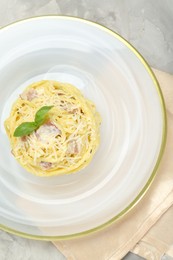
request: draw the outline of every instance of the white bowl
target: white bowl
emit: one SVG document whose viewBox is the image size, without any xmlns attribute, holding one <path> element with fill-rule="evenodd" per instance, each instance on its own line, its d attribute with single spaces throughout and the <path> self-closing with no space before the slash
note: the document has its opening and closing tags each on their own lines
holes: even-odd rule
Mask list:
<svg viewBox="0 0 173 260">
<path fill-rule="evenodd" d="M 32 238 L 47 239 L 55 239 L 74 236 L 94 231 L 111 223 L 125 214 L 140 200 L 152 182 L 163 151 L 166 137 L 166 121 L 164 104 L 161 92 L 156 79 L 149 66 L 136 50 L 126 41 L 115 33 L 97 24 L 77 18 L 57 16 L 47 16 L 24 20 L 0 29 L 0 144 L 0 218 L 1 228 L 10 232 Z M 50 79 L 70 83 L 81 89 L 82 93 L 94 102 L 102 118 L 100 147 L 89 166 L 82 171 L 69 175 L 44 178 L 34 176 L 22 169 L 11 154 L 9 142 L 4 129 L 4 120 L 8 117 L 12 104 L 25 87 L 31 83 L 42 79 Z"/>
</svg>

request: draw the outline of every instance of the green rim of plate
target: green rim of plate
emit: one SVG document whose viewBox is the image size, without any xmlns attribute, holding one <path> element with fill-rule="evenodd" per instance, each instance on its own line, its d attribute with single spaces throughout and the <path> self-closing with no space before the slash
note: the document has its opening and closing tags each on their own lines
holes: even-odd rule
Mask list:
<svg viewBox="0 0 173 260">
<path fill-rule="evenodd" d="M 51 15 L 46 15 L 42 16 L 38 16 L 20 20 L 0 28 L 1 31 L 12 26 L 16 24 L 24 22 L 28 20 L 33 20 L 47 18 L 70 20 L 77 20 L 95 27 L 110 34 L 120 41 L 124 44 L 134 53 L 144 66 L 151 78 L 158 93 L 160 100 L 160 104 L 162 109 L 163 125 L 162 140 L 158 157 L 156 163 L 152 172 L 148 180 L 143 188 L 133 201 L 124 209 L 118 214 L 105 223 L 94 228 L 83 232 L 68 235 L 60 236 L 41 236 L 33 235 L 21 232 L 0 224 L 0 229 L 15 235 L 21 236 L 22 237 L 31 239 L 49 241 L 54 240 L 65 240 L 80 237 L 85 235 L 89 235 L 91 233 L 99 231 L 110 225 L 116 221 L 119 220 L 126 215 L 129 211 L 133 209 L 138 202 L 142 199 L 151 185 L 156 175 L 158 167 L 161 161 L 163 155 L 166 142 L 167 132 L 167 122 L 165 104 L 162 92 L 158 82 L 150 66 L 141 54 L 126 40 L 121 36 L 115 32 L 109 29 L 104 26 L 92 21 L 86 20 L 85 19 L 71 16 Z"/>
</svg>

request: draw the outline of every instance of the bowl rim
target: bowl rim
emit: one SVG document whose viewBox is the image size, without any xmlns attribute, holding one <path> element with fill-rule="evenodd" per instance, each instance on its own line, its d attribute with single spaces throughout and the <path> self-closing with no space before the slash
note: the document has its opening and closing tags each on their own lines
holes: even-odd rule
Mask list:
<svg viewBox="0 0 173 260">
<path fill-rule="evenodd" d="M 116 222 L 126 215 L 130 211 L 135 207 L 144 196 L 148 190 L 156 176 L 158 167 L 161 161 L 164 151 L 166 143 L 167 135 L 167 120 L 165 103 L 161 89 L 158 81 L 155 75 L 147 61 L 145 59 L 133 45 L 124 38 L 117 33 L 103 25 L 93 21 L 78 17 L 65 15 L 41 15 L 39 16 L 29 17 L 29 18 L 18 20 L 0 28 L 0 32 L 3 30 L 16 25 L 17 24 L 32 20 L 43 19 L 47 18 L 49 19 L 53 18 L 54 19 L 75 20 L 98 28 L 107 33 L 111 35 L 120 41 L 131 51 L 135 54 L 135 55 L 141 62 L 148 73 L 158 93 L 159 98 L 162 111 L 163 124 L 162 129 L 162 137 L 160 149 L 158 157 L 152 172 L 149 178 L 142 189 L 131 203 L 120 212 L 108 221 L 94 228 L 78 233 L 60 236 L 39 236 L 26 233 L 16 230 L 4 225 L 0 224 L 0 229 L 2 230 L 18 236 L 30 239 L 41 240 L 45 241 L 58 240 L 66 240 L 79 237 L 86 235 L 102 230 L 107 227 L 111 225 L 112 223 Z"/>
</svg>

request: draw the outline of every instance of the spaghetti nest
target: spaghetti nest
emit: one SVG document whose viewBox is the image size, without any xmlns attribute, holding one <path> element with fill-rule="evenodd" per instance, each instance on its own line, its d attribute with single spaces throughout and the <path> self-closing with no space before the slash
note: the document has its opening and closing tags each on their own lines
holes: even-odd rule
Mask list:
<svg viewBox="0 0 173 260">
<path fill-rule="evenodd" d="M 13 105 L 9 118 L 5 122 L 5 128 L 10 141 L 13 155 L 26 170 L 34 174 L 41 176 L 48 176 L 76 172 L 88 165 L 97 149 L 99 144 L 99 137 L 100 117 L 93 103 L 84 97 L 78 89 L 69 84 L 65 84 L 54 81 L 46 80 L 31 84 L 20 96 Z M 35 115 L 39 108 L 46 106 L 53 106 L 49 113 L 49 116 L 43 124 L 29 135 L 21 137 L 16 137 L 13 135 L 15 130 L 21 123 L 34 121 Z"/>
</svg>

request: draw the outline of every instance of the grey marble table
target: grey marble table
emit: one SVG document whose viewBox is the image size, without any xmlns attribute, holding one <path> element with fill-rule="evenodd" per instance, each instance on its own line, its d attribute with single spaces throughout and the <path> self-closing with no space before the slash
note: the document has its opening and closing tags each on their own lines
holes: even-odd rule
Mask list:
<svg viewBox="0 0 173 260">
<path fill-rule="evenodd" d="M 6 25 L 17 20 L 34 16 L 53 14 L 76 16 L 95 21 L 104 25 L 117 32 L 133 44 L 142 54 L 151 66 L 170 73 L 173 73 L 173 32 L 172 28 L 173 24 L 173 4 L 172 0 L 98 0 L 38 0 L 0 0 L 0 26 Z M 60 260 L 66 258 L 49 242 L 34 241 L 14 236 L 2 231 L 0 231 L 0 260 L 49 260 Z M 129 255 L 124 259 L 137 259 Z"/>
</svg>

